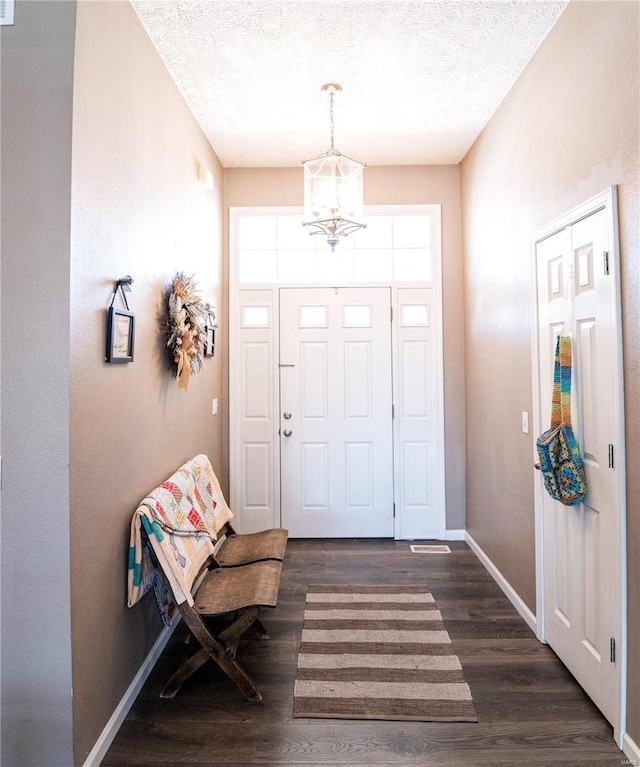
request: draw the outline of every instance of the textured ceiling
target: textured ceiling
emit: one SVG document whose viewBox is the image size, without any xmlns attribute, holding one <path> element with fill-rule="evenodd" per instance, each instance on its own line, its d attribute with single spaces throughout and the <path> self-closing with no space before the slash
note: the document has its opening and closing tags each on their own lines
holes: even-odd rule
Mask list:
<svg viewBox="0 0 640 767">
<path fill-rule="evenodd" d="M 329 148 L 328 98 L 319 91 L 324 82 L 338 82 L 344 87 L 335 104 L 335 146 L 342 152 L 370 165 L 459 163 L 567 4 L 550 0 L 441 0 L 437 2 L 390 0 L 351 1 L 319 0 L 130 0 L 134 8 L 221 161 L 225 167 L 293 166 Z"/>
</svg>

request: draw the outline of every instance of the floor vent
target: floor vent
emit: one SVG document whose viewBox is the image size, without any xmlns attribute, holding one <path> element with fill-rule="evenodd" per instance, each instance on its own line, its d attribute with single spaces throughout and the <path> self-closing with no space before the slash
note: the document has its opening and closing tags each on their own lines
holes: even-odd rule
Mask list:
<svg viewBox="0 0 640 767">
<path fill-rule="evenodd" d="M 412 553 L 427 554 L 436 554 L 451 553 L 451 548 L 447 545 L 414 545 L 416 544 L 410 546 Z"/>
</svg>

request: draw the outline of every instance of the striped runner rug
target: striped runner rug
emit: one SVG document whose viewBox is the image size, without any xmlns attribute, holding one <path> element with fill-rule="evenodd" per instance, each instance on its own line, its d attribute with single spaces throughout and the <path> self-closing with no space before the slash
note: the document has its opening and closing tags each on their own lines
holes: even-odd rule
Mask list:
<svg viewBox="0 0 640 767">
<path fill-rule="evenodd" d="M 311 586 L 308 590 L 294 692 L 293 717 L 477 722 L 477 717 L 459 659 L 452 649 L 450 638 L 432 596 L 425 587 L 416 586 Z"/>
</svg>

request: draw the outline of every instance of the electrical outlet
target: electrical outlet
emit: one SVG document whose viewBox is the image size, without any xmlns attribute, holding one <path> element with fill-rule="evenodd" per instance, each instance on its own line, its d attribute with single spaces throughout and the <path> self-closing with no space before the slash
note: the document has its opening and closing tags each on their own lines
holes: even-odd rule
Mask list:
<svg viewBox="0 0 640 767">
<path fill-rule="evenodd" d="M 219 399 L 215 398 L 212 401 L 212 409 L 211 413 L 212 415 L 216 415 L 218 411 L 218 400 Z"/>
<path fill-rule="evenodd" d="M 526 434 L 529 434 L 529 413 L 524 411 L 522 411 L 522 432 Z"/>
</svg>

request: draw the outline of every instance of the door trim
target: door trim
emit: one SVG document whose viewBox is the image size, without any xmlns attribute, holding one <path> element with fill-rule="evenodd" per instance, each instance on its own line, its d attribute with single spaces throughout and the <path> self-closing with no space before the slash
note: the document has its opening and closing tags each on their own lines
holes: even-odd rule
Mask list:
<svg viewBox="0 0 640 767">
<path fill-rule="evenodd" d="M 432 279 L 428 282 L 400 282 L 362 283 L 391 287 L 393 309 L 395 313 L 392 329 L 392 339 L 395 335 L 398 287 L 417 288 L 428 287 L 433 289 L 434 313 L 433 317 L 435 353 L 439 367 L 434 394 L 437 400 L 437 434 L 436 463 L 437 525 L 438 537 L 443 540 L 454 537 L 461 531 L 447 531 L 445 460 L 444 367 L 442 257 L 442 206 L 438 204 L 414 204 L 396 205 L 365 205 L 365 214 L 406 214 L 428 212 L 432 217 Z M 237 399 L 234 395 L 234 383 L 238 378 L 240 332 L 238 328 L 240 307 L 239 290 L 261 290 L 271 292 L 274 317 L 277 311 L 278 287 L 310 287 L 309 283 L 250 283 L 239 285 L 236 254 L 238 250 L 238 218 L 243 215 L 273 215 L 302 214 L 300 206 L 230 206 L 228 216 L 228 290 L 229 420 L 228 424 L 230 489 L 231 508 L 236 512 L 236 522 L 240 532 L 244 532 L 241 508 L 242 489 L 238 487 L 239 475 L 238 470 L 242 463 L 239 451 L 239 439 L 235 430 L 238 414 Z M 280 474 L 279 451 L 274 451 L 273 525 L 279 525 L 277 510 L 280 506 L 279 479 Z M 279 409 L 278 394 L 274 387 L 271 404 L 274 421 L 274 440 L 277 436 L 276 415 Z M 395 362 L 396 351 L 392 349 L 392 371 L 394 375 L 394 402 L 396 398 Z M 277 348 L 274 323 L 269 329 L 273 348 Z M 329 287 L 356 287 L 358 284 L 339 282 Z M 399 540 L 399 520 L 395 519 L 395 538 Z M 394 423 L 394 455 L 396 443 L 396 429 Z M 415 535 L 411 537 L 427 537 Z"/>
<path fill-rule="evenodd" d="M 612 252 L 609 257 L 609 267 L 614 286 L 615 369 L 616 385 L 612 395 L 615 399 L 616 411 L 618 415 L 614 428 L 619 457 L 616 492 L 618 529 L 616 535 L 619 551 L 619 567 L 618 582 L 620 601 L 619 631 L 620 640 L 618 673 L 620 696 L 619 721 L 613 723 L 615 740 L 622 750 L 626 724 L 627 649 L 627 574 L 626 551 L 626 469 L 623 362 L 620 269 L 620 254 L 618 232 L 617 188 L 613 186 L 569 211 L 535 232 L 531 239 L 531 327 L 533 430 L 534 438 L 546 428 L 541 422 L 542 407 L 540 385 L 536 245 L 542 241 L 562 230 L 595 213 L 606 208 Z M 541 475 L 536 470 L 534 486 L 536 571 L 536 636 L 542 642 L 546 642 L 544 616 L 545 600 L 544 577 L 545 569 L 543 541 L 544 537 L 542 500 L 544 489 Z M 537 458 L 535 440 L 532 446 L 532 467 Z"/>
</svg>

